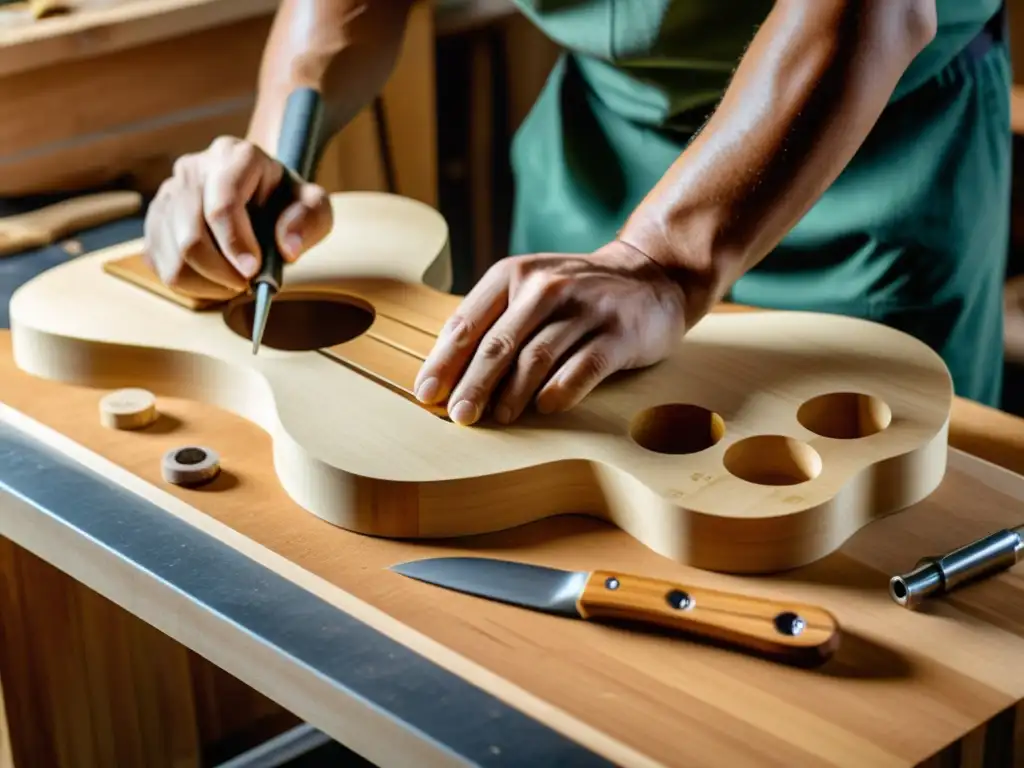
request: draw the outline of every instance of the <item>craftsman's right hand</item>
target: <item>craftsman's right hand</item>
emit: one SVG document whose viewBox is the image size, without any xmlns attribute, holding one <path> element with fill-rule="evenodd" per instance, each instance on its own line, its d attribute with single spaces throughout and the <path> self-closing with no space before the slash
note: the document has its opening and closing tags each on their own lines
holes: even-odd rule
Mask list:
<svg viewBox="0 0 1024 768">
<path fill-rule="evenodd" d="M 226 300 L 246 291 L 252 277 L 258 273 L 262 258 L 246 207 L 251 202 L 261 204 L 287 173 L 283 166 L 252 143 L 231 137 L 220 137 L 202 152 L 184 155 L 176 161 L 172 176 L 163 182 L 149 208 L 145 220 L 144 257 L 165 284 L 177 292 L 198 299 Z M 323 188 L 288 175 L 294 188 L 294 201 L 277 220 L 274 233 L 284 262 L 293 262 L 330 232 L 333 221 L 329 199 Z"/>
</svg>

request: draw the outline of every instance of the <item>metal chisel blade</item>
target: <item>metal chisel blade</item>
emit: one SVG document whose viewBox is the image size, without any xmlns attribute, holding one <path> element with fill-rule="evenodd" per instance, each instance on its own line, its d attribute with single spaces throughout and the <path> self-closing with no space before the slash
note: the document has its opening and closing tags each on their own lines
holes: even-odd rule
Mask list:
<svg viewBox="0 0 1024 768">
<path fill-rule="evenodd" d="M 444 557 L 412 561 L 392 566 L 391 570 L 411 578 L 449 589 L 553 614 L 581 618 L 576 603 L 590 575 L 585 572 L 575 572 L 514 562 L 475 557 Z"/>
</svg>

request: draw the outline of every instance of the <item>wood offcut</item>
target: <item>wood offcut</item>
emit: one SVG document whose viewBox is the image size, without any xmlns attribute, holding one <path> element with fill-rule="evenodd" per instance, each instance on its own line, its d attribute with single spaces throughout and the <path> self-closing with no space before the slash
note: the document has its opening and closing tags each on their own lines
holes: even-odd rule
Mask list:
<svg viewBox="0 0 1024 768">
<path fill-rule="evenodd" d="M 90 194 L 74 197 L 25 213 L 0 218 L 0 256 L 6 256 L 49 245 L 73 233 L 123 218 L 136 213 L 141 209 L 142 195 L 133 191 L 113 191 Z"/>
<path fill-rule="evenodd" d="M 112 429 L 131 430 L 144 428 L 155 422 L 159 416 L 156 405 L 156 399 L 152 392 L 139 388 L 127 388 L 114 391 L 102 397 L 99 403 L 100 421 L 104 426 Z"/>
</svg>

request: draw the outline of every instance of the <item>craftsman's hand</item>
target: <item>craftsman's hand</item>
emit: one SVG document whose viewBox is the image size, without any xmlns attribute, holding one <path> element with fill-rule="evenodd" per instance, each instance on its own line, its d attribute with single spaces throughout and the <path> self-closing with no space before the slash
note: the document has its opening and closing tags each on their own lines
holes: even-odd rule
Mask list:
<svg viewBox="0 0 1024 768">
<path fill-rule="evenodd" d="M 543 254 L 510 257 L 497 262 L 471 290 L 443 330 L 416 378 L 416 395 L 421 402 L 436 403 L 448 398 L 448 412 L 454 422 L 465 425 L 475 423 L 490 405 L 498 423 L 507 424 L 518 418 L 533 399 L 540 413 L 563 411 L 576 405 L 603 380 L 617 371 L 647 366 L 662 360 L 683 331 L 685 297 L 682 289 L 653 261 L 629 246 L 616 241 L 589 255 Z"/>
<path fill-rule="evenodd" d="M 220 137 L 204 151 L 178 158 L 172 176 L 163 183 L 146 213 L 144 255 L 164 283 L 178 292 L 195 298 L 224 300 L 246 291 L 250 279 L 259 271 L 262 256 L 246 208 L 250 201 L 260 205 L 285 176 L 284 167 L 253 144 L 240 139 Z M 295 202 L 283 212 L 276 223 L 276 238 L 283 260 L 293 262 L 330 232 L 333 214 L 326 193 L 319 186 L 293 179 Z"/>
</svg>

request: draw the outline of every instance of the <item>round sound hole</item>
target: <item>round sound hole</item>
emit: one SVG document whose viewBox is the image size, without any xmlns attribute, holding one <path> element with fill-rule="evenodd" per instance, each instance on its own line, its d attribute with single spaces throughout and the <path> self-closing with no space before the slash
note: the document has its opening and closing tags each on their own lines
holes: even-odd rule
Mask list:
<svg viewBox="0 0 1024 768">
<path fill-rule="evenodd" d="M 283 351 L 311 351 L 331 347 L 359 337 L 369 329 L 375 317 L 372 305 L 350 296 L 328 296 L 310 293 L 288 293 L 284 292 L 273 299 L 261 345 Z M 232 331 L 248 340 L 252 338 L 255 312 L 254 297 L 246 296 L 240 298 L 224 311 L 225 322 Z"/>
</svg>

